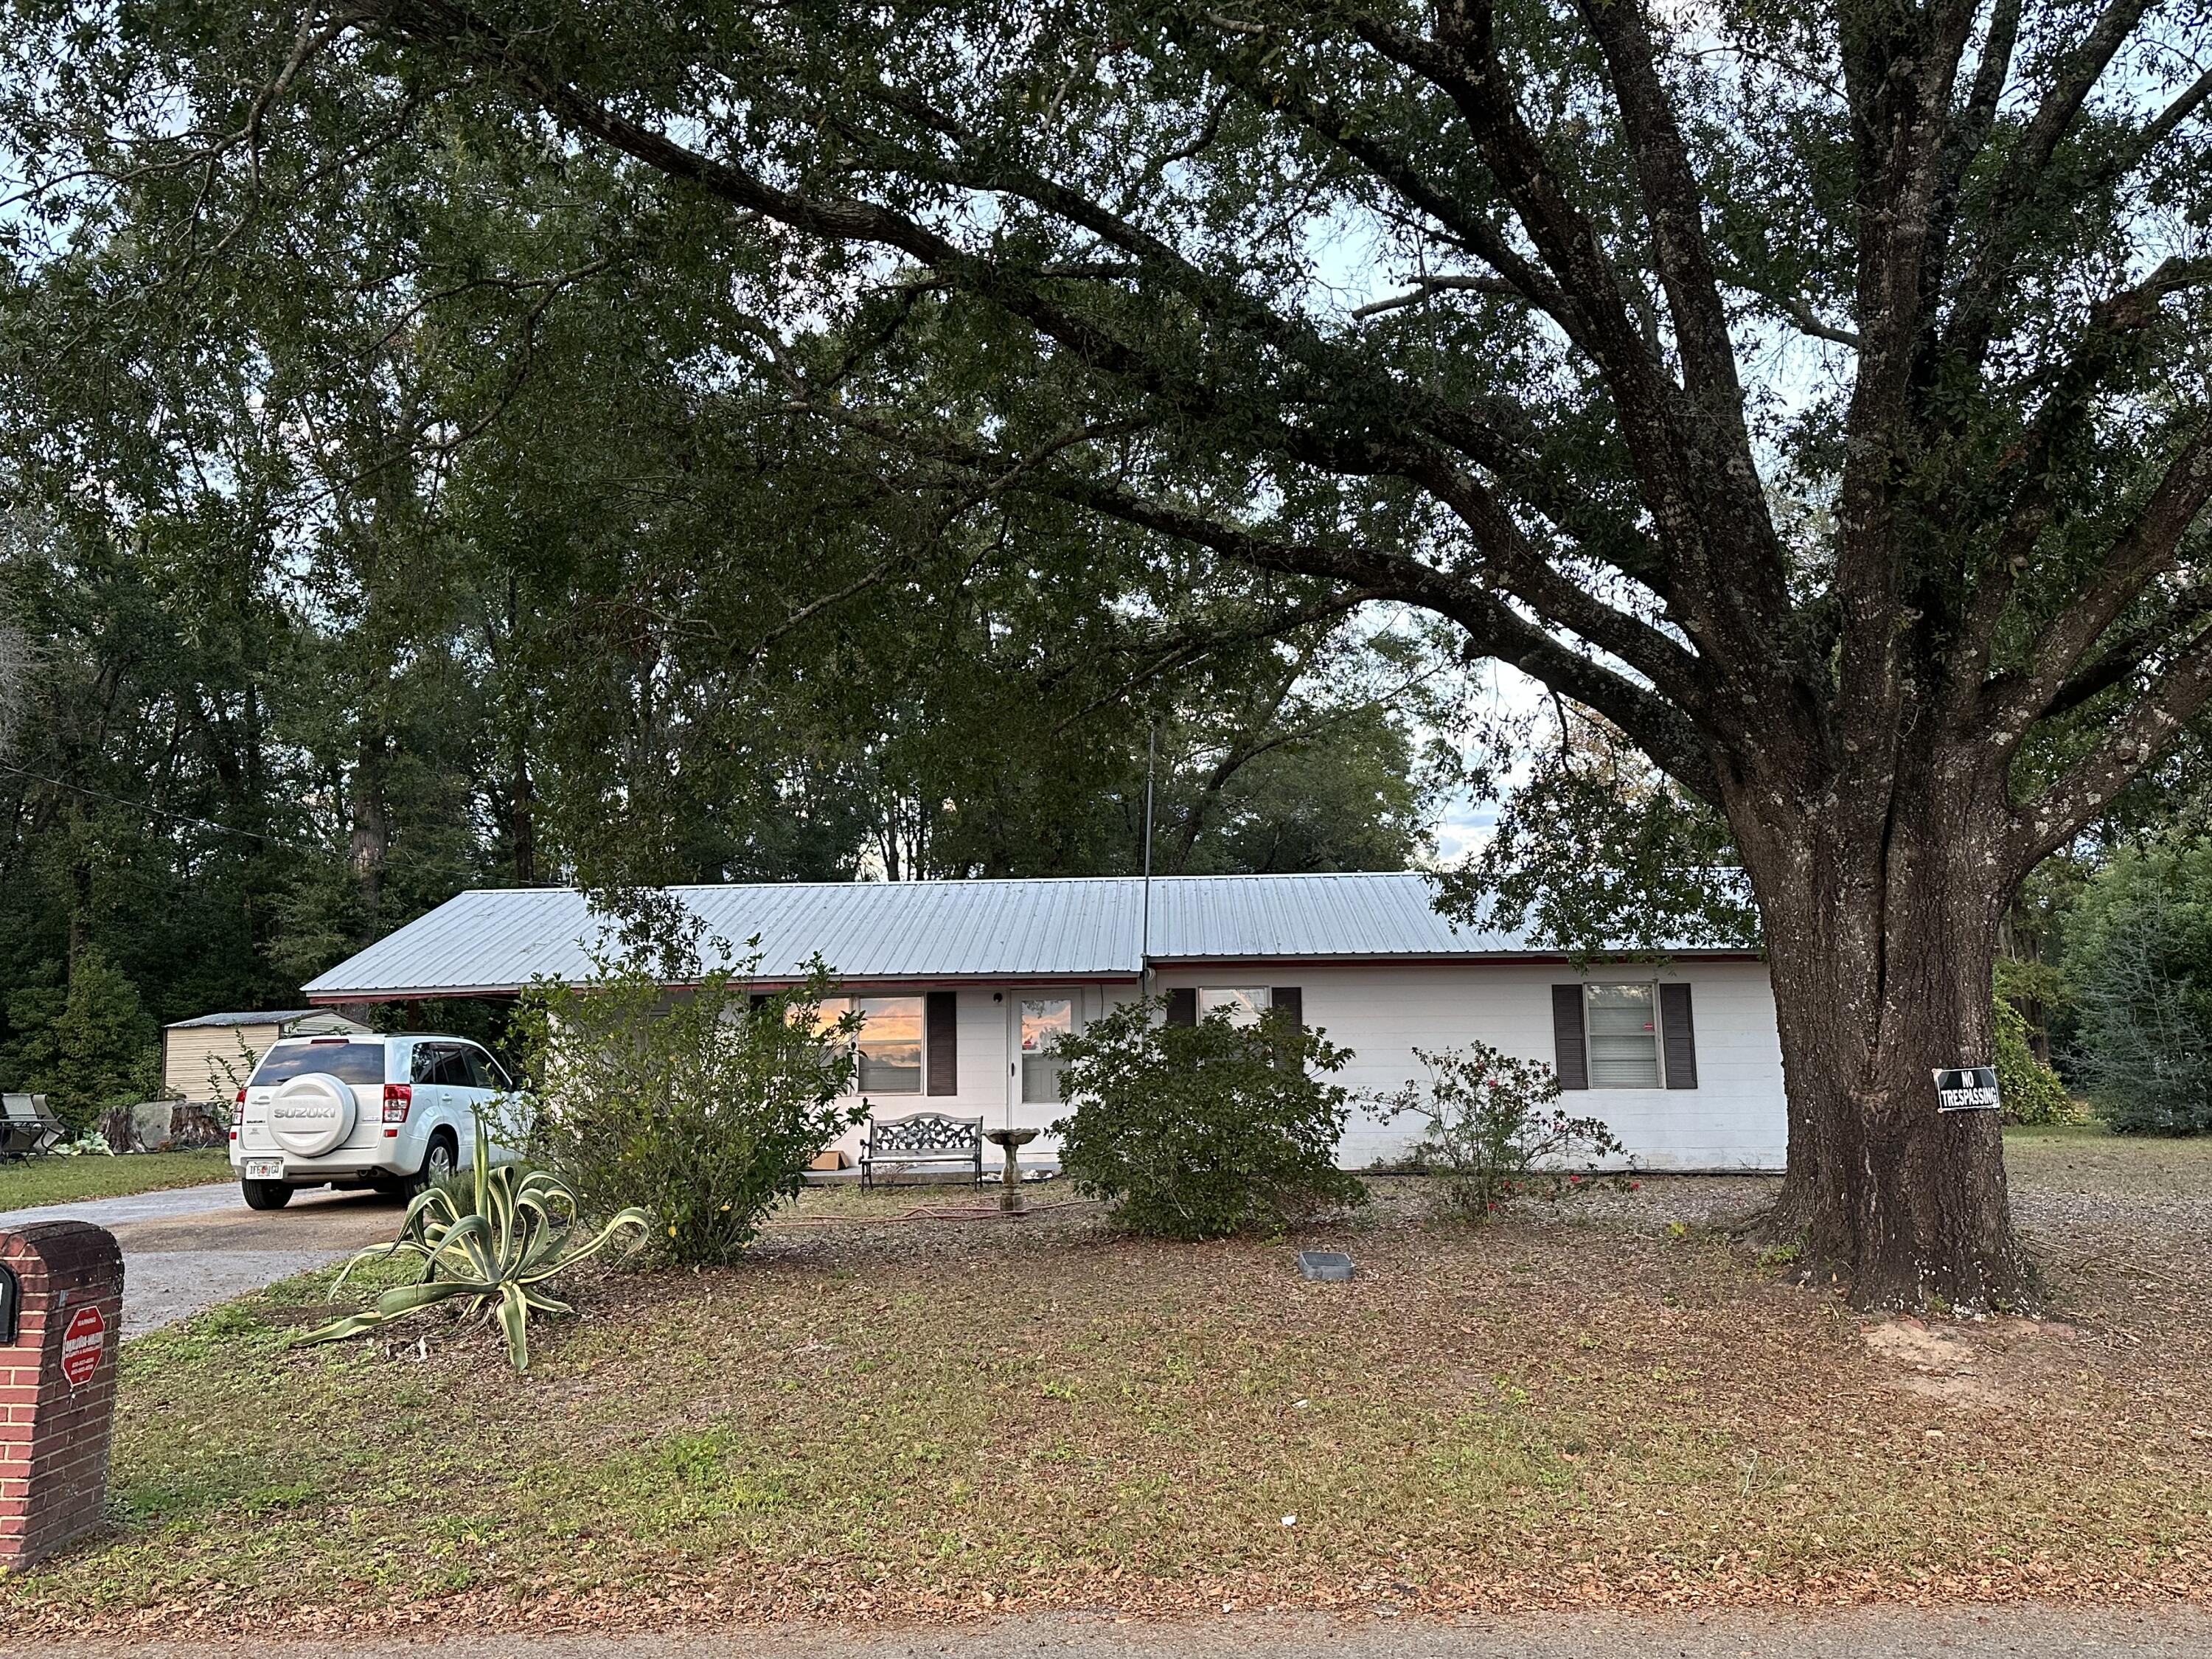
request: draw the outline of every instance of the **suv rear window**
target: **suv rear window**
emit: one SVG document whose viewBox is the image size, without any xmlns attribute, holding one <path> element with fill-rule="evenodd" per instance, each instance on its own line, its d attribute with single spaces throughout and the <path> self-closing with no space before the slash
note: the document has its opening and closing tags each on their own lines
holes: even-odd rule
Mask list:
<svg viewBox="0 0 2212 1659">
<path fill-rule="evenodd" d="M 311 1073 L 326 1073 L 352 1085 L 376 1084 L 384 1081 L 385 1047 L 380 1041 L 348 1042 L 313 1042 L 281 1043 L 269 1050 L 249 1080 L 253 1086 L 276 1084 Z"/>
</svg>

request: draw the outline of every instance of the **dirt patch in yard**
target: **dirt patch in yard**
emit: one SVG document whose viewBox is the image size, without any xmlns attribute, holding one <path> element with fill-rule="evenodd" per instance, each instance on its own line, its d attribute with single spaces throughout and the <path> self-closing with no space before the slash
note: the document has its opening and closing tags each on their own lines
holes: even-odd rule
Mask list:
<svg viewBox="0 0 2212 1659">
<path fill-rule="evenodd" d="M 1780 1605 L 1930 1598 L 2205 1599 L 2212 1591 L 2212 1407 L 2204 1393 L 2212 1261 L 2190 1182 L 2024 1173 L 2021 1210 L 2049 1263 L 2056 1321 L 1866 1322 L 1692 1221 L 1750 1209 L 1767 1182 L 1674 1180 L 1474 1231 L 1431 1224 L 1419 1182 L 1379 1182 L 1373 1214 L 1279 1239 L 1185 1247 L 1123 1239 L 1049 1186 L 1029 1220 L 896 1218 L 919 1207 L 982 1209 L 972 1194 L 811 1194 L 738 1270 L 591 1279 L 579 1322 L 546 1328 L 530 1376 L 512 1377 L 482 1334 L 296 1352 L 297 1282 L 126 1349 L 113 1534 L 0 1590 L 0 1623 L 13 1630 L 241 1633 L 270 1627 L 586 1627 L 737 1618 L 944 1619 L 1010 1608 L 1485 1610 L 1522 1607 Z M 1297 1247 L 1346 1249 L 1360 1265 L 1350 1285 L 1309 1285 L 1293 1269 Z"/>
</svg>

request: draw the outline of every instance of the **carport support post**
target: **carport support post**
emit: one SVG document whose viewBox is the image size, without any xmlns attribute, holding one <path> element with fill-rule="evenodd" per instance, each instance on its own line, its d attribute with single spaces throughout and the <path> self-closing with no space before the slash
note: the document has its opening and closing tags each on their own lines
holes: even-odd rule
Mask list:
<svg viewBox="0 0 2212 1659">
<path fill-rule="evenodd" d="M 82 1221 L 49 1221 L 0 1231 L 0 1265 L 14 1283 L 0 1285 L 15 1300 L 11 1319 L 0 1309 L 0 1359 L 5 1376 L 0 1385 L 0 1571 L 29 1566 L 100 1525 L 103 1518 L 113 1419 L 124 1270 L 118 1243 L 107 1231 Z"/>
</svg>

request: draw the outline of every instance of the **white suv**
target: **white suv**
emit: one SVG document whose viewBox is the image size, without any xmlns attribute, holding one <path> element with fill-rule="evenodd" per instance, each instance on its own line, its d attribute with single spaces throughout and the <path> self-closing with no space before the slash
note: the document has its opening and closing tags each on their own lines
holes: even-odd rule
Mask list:
<svg viewBox="0 0 2212 1659">
<path fill-rule="evenodd" d="M 518 1120 L 514 1086 L 488 1053 L 465 1038 L 411 1035 L 321 1036 L 280 1040 L 267 1051 L 235 1099 L 228 1151 L 247 1206 L 259 1211 L 280 1208 L 302 1186 L 368 1187 L 408 1194 L 471 1162 L 476 1113 L 484 1112 L 496 1162 L 515 1155 L 499 1143 L 501 1128 Z"/>
</svg>

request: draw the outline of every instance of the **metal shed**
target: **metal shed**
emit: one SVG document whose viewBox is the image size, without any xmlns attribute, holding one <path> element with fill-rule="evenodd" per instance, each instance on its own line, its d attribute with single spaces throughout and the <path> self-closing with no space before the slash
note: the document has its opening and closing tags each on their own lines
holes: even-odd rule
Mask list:
<svg viewBox="0 0 2212 1659">
<path fill-rule="evenodd" d="M 162 1041 L 163 1081 L 166 1092 L 190 1102 L 205 1103 L 228 1098 L 272 1043 L 283 1036 L 324 1035 L 362 1031 L 368 1028 L 322 1007 L 290 1010 L 214 1013 L 170 1024 L 164 1029 Z"/>
</svg>

